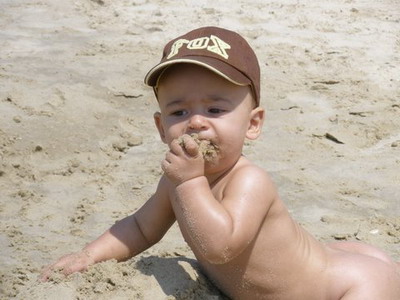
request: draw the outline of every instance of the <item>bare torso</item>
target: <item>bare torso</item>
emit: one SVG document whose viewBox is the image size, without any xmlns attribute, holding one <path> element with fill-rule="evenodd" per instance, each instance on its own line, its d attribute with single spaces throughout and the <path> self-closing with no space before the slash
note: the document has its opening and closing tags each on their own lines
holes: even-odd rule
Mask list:
<svg viewBox="0 0 400 300">
<path fill-rule="evenodd" d="M 281 199 L 277 196 L 272 202 L 271 206 L 256 236 L 243 252 L 227 263 L 219 264 L 209 263 L 203 256 L 190 242 L 189 233 L 181 227 L 182 234 L 194 253 L 203 270 L 212 281 L 228 296 L 234 299 L 294 299 L 293 295 L 306 294 L 311 295 L 305 299 L 322 299 L 321 294 L 325 289 L 320 285 L 314 285 L 315 280 L 320 280 L 324 272 L 326 265 L 325 247 L 294 222 Z M 221 201 L 229 178 L 225 178 L 212 187 L 212 193 L 217 200 Z M 315 288 L 309 291 L 306 282 L 310 283 Z"/>
<path fill-rule="evenodd" d="M 204 254 L 202 247 L 190 233 L 188 224 L 177 218 L 182 234 L 194 253 L 201 267 L 208 278 L 212 280 L 221 291 L 232 299 L 263 299 L 286 300 L 298 299 L 317 300 L 337 300 L 350 295 L 347 299 L 359 299 L 360 295 L 376 293 L 382 299 L 395 299 L 400 293 L 399 277 L 393 266 L 381 259 L 380 254 L 370 247 L 349 244 L 344 246 L 338 245 L 334 247 L 326 245 L 318 241 L 293 220 L 266 173 L 264 179 L 263 184 L 265 199 L 261 196 L 261 201 L 269 201 L 269 205 L 261 222 L 257 223 L 258 230 L 241 251 L 228 259 L 217 262 L 211 262 Z M 237 184 L 242 181 L 231 180 L 235 173 L 235 167 L 211 185 L 211 191 L 214 199 L 222 203 L 232 181 Z M 237 165 L 237 169 L 251 165 L 246 159 L 241 159 Z M 388 277 L 378 276 L 376 270 L 392 275 Z M 208 234 L 218 230 L 209 226 Z M 178 208 L 172 205 L 175 215 Z M 254 224 L 254 220 L 250 217 L 248 221 Z M 254 212 L 260 208 L 252 206 Z M 200 197 L 195 201 L 203 201 Z M 260 202 L 256 202 L 259 206 L 263 206 Z M 177 202 L 171 198 L 171 203 Z M 218 236 L 214 241 L 219 242 Z M 368 276 L 366 281 L 363 276 Z"/>
<path fill-rule="evenodd" d="M 321 285 L 313 285 L 312 281 L 318 280 L 320 284 L 322 279 L 316 277 L 323 275 L 326 265 L 325 252 L 322 245 L 313 238 L 292 220 L 283 204 L 278 198 L 276 203 L 271 209 L 267 218 L 253 242 L 237 257 L 225 264 L 211 264 L 202 258 L 200 252 L 195 254 L 204 271 L 221 289 L 227 295 L 234 299 L 295 299 L 295 295 L 303 294 L 310 294 L 304 299 L 322 299 L 321 294 L 324 290 Z M 307 282 L 315 287 L 308 291 Z"/>
</svg>

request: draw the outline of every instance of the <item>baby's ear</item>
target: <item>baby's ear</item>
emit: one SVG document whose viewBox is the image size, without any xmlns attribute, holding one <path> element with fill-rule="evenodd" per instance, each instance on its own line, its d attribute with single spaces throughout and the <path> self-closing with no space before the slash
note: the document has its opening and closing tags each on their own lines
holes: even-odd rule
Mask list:
<svg viewBox="0 0 400 300">
<path fill-rule="evenodd" d="M 259 107 L 257 107 L 252 110 L 250 114 L 250 118 L 249 127 L 246 134 L 246 138 L 253 140 L 257 139 L 261 133 L 262 128 L 265 116 L 265 112 L 263 108 Z"/>
<path fill-rule="evenodd" d="M 165 137 L 165 133 L 163 125 L 162 126 L 161 113 L 159 112 L 155 112 L 153 116 L 155 123 L 156 126 L 159 132 L 160 137 L 163 142 L 166 143 Z"/>
</svg>

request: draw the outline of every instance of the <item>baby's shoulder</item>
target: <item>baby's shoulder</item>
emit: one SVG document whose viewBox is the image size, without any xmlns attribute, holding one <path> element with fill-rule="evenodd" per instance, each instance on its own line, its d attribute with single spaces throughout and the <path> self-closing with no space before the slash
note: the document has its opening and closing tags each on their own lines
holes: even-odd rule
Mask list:
<svg viewBox="0 0 400 300">
<path fill-rule="evenodd" d="M 255 164 L 245 157 L 243 156 L 238 162 L 233 170 L 232 175 L 236 177 L 257 178 L 261 180 L 271 181 L 271 179 L 269 175 L 266 170 Z"/>
<path fill-rule="evenodd" d="M 269 174 L 262 168 L 256 165 L 246 158 L 242 157 L 238 163 L 232 171 L 229 181 L 228 186 L 235 187 L 241 187 L 247 189 L 257 190 L 262 192 L 267 190 L 270 192 L 275 192 L 275 187 L 271 178 Z"/>
</svg>

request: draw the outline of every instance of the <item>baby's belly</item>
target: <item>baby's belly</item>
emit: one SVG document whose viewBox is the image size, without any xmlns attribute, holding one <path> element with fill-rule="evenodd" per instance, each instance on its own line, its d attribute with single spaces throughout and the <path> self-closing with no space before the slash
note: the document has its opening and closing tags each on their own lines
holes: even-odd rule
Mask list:
<svg viewBox="0 0 400 300">
<path fill-rule="evenodd" d="M 201 257 L 197 258 L 203 271 L 206 275 L 224 294 L 232 299 L 280 299 L 275 296 L 278 291 L 285 290 L 285 284 L 275 272 L 275 271 L 268 267 L 268 258 L 264 255 L 265 260 L 256 262 L 248 261 L 249 255 L 242 253 L 239 258 L 234 259 L 228 263 L 222 264 L 211 264 L 206 261 L 202 261 Z"/>
<path fill-rule="evenodd" d="M 231 299 L 238 300 L 258 299 L 287 300 L 299 299 L 316 300 L 326 299 L 325 295 L 325 290 L 322 277 L 314 275 L 314 276 L 305 275 L 301 276 L 296 279 L 292 276 L 283 276 L 269 269 L 262 270 L 252 270 L 242 268 L 240 265 L 232 266 L 230 264 L 222 266 L 221 265 L 207 266 L 203 266 L 206 275 L 220 290 L 220 291 Z"/>
<path fill-rule="evenodd" d="M 268 270 L 256 270 L 249 270 L 250 266 L 244 266 L 242 263 L 229 262 L 231 263 L 220 265 L 211 265 L 207 263 L 201 263 L 203 270 L 209 279 L 219 288 L 221 292 L 232 299 L 268 299 L 269 294 L 271 299 L 278 299 L 273 297 L 277 289 L 276 277 L 272 274 L 268 274 Z M 260 273 L 257 276 L 256 273 Z"/>
<path fill-rule="evenodd" d="M 294 246 L 292 247 L 287 245 L 283 248 L 272 248 L 261 245 L 250 247 L 233 260 L 228 263 L 219 265 L 209 263 L 198 257 L 198 261 L 209 279 L 225 294 L 232 299 L 272 299 L 276 300 L 281 299 L 297 299 L 318 300 L 325 299 L 324 268 L 324 250 L 321 244 L 311 239 L 307 247 L 309 252 L 306 254 L 298 248 Z"/>
</svg>

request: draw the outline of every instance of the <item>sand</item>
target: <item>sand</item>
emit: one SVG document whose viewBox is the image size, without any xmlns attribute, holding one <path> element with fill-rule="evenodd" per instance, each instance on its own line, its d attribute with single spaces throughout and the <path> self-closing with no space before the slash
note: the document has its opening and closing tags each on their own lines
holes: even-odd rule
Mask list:
<svg viewBox="0 0 400 300">
<path fill-rule="evenodd" d="M 218 156 L 218 152 L 219 150 L 217 145 L 211 141 L 206 139 L 199 139 L 199 134 L 195 133 L 190 134 L 190 136 L 198 146 L 198 153 L 200 153 L 206 163 L 213 163 Z M 179 136 L 178 141 L 182 148 L 185 149 L 185 135 L 184 135 L 180 137 Z"/>
<path fill-rule="evenodd" d="M 381 247 L 400 261 L 400 6 L 397 0 L 267 1 L 181 1 L 178 6 L 176 1 L 112 0 L 51 1 L 47 0 L 2 0 L 0 7 L 0 299 L 224 299 L 200 272 L 191 252 L 175 225 L 161 242 L 141 255 L 123 263 L 112 261 L 94 266 L 85 273 L 72 275 L 66 279 L 56 276 L 51 282 L 39 283 L 36 279 L 42 267 L 64 254 L 78 250 L 105 230 L 117 220 L 135 211 L 153 193 L 162 172 L 160 164 L 167 148 L 161 143 L 152 118 L 158 107 L 151 90 L 142 84 L 145 73 L 159 58 L 165 41 L 199 26 L 218 25 L 239 31 L 256 50 L 262 70 L 262 105 L 267 111 L 267 119 L 261 139 L 246 144 L 244 154 L 269 171 L 290 211 L 297 220 L 322 241 L 343 240 L 360 240 Z"/>
</svg>

